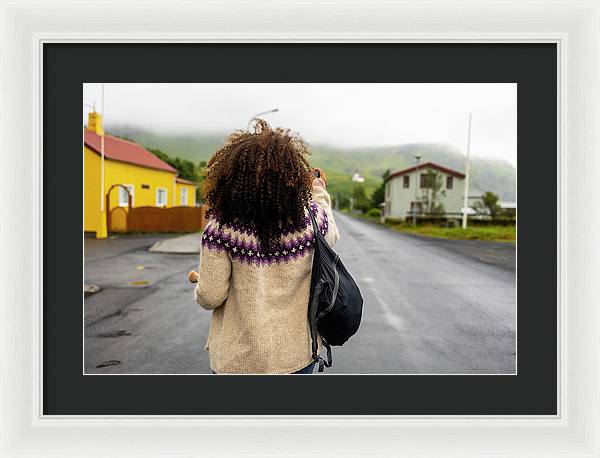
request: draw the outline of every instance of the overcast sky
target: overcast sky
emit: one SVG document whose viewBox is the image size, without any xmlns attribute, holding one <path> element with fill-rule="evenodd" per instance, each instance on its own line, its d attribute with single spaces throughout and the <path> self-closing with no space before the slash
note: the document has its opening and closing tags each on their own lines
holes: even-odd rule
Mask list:
<svg viewBox="0 0 600 458">
<path fill-rule="evenodd" d="M 417 142 L 439 142 L 452 144 L 464 151 L 466 147 L 468 112 L 473 112 L 471 151 L 473 156 L 504 159 L 517 167 L 517 85 L 512 83 L 442 84 L 403 83 L 387 84 L 324 84 L 252 83 L 214 84 L 197 83 L 193 84 L 105 84 L 105 122 L 108 127 L 112 124 L 126 124 L 166 133 L 220 133 L 246 127 L 249 118 L 255 113 L 279 107 L 280 112 L 263 116 L 275 127 L 288 127 L 297 132 L 309 143 L 326 143 L 343 147 L 378 146 Z M 97 111 L 102 112 L 101 84 L 83 84 L 84 122 L 90 109 L 86 104 L 96 104 Z"/>
</svg>

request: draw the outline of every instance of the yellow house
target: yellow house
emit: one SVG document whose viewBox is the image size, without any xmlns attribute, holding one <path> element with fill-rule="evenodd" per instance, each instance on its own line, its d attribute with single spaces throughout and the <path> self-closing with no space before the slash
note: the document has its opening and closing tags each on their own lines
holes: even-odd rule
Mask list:
<svg viewBox="0 0 600 458">
<path fill-rule="evenodd" d="M 101 205 L 105 205 L 107 193 L 109 197 L 109 211 L 116 207 L 128 207 L 128 193 L 120 185 L 126 186 L 131 195 L 133 207 L 152 206 L 157 207 L 196 206 L 195 200 L 197 184 L 193 182 L 179 178 L 177 170 L 144 148 L 140 144 L 112 136 L 104 134 L 101 115 L 92 111 L 89 115 L 88 126 L 84 131 L 84 232 L 98 232 L 101 228 Z M 102 170 L 101 161 L 102 141 L 104 141 L 104 186 L 101 193 Z"/>
</svg>

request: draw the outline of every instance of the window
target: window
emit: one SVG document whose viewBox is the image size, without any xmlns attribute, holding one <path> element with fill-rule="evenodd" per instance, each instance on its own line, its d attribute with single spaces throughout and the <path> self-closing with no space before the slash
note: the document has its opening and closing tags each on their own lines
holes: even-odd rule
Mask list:
<svg viewBox="0 0 600 458">
<path fill-rule="evenodd" d="M 121 186 L 119 186 L 118 189 L 118 205 L 122 207 L 127 207 L 128 205 L 128 194 L 126 190 Z M 132 207 L 134 204 L 134 186 L 129 184 L 127 184 L 123 186 L 125 186 L 131 195 L 132 199 Z"/>
<path fill-rule="evenodd" d="M 410 187 L 410 176 L 404 176 L 403 179 L 403 186 L 405 189 Z"/>
<path fill-rule="evenodd" d="M 167 200 L 167 189 L 165 188 L 157 188 L 156 193 L 156 204 L 157 206 L 162 207 L 166 206 Z"/>
<path fill-rule="evenodd" d="M 434 174 L 421 174 L 420 179 L 420 188 L 425 189 L 430 189 L 434 187 L 436 175 Z"/>
<path fill-rule="evenodd" d="M 188 190 L 185 188 L 181 188 L 180 193 L 180 205 L 183 206 L 187 206 L 188 204 Z"/>
<path fill-rule="evenodd" d="M 447 176 L 446 179 L 446 188 L 448 189 L 452 189 L 453 187 L 453 177 L 451 176 Z"/>
<path fill-rule="evenodd" d="M 387 182 L 385 188 L 385 198 L 388 199 L 389 199 L 390 193 L 390 182 Z"/>
<path fill-rule="evenodd" d="M 419 202 L 412 201 L 410 204 L 410 212 L 411 214 L 416 213 L 418 213 L 417 214 L 422 212 L 422 204 L 423 203 Z"/>
</svg>

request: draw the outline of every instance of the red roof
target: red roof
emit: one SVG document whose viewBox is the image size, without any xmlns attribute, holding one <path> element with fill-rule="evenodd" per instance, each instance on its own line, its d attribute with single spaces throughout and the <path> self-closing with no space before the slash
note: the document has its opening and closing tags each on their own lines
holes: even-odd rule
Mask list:
<svg viewBox="0 0 600 458">
<path fill-rule="evenodd" d="M 386 180 L 387 181 L 395 177 L 407 174 L 422 169 L 434 169 L 449 175 L 455 176 L 459 178 L 465 178 L 465 175 L 462 173 L 439 165 L 431 162 L 421 164 L 409 168 L 396 171 L 390 174 Z"/>
<path fill-rule="evenodd" d="M 177 170 L 147 150 L 137 143 L 108 135 L 105 135 L 104 146 L 104 150 L 105 158 L 112 160 L 129 163 L 154 169 L 177 173 Z M 86 129 L 84 131 L 84 141 L 86 146 L 100 154 L 100 147 L 101 137 L 93 131 Z"/>
</svg>

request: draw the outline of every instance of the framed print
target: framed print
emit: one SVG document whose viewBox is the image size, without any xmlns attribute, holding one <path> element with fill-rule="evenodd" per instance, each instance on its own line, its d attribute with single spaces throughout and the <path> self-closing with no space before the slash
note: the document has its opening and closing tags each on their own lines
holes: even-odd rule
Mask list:
<svg viewBox="0 0 600 458">
<path fill-rule="evenodd" d="M 89 67 L 94 73 L 82 76 L 84 113 L 83 203 L 84 285 L 97 285 L 102 290 L 84 299 L 83 315 L 53 299 L 46 302 L 45 409 L 48 414 L 121 414 L 135 409 L 140 413 L 191 414 L 475 414 L 557 415 L 556 345 L 554 291 L 544 287 L 555 278 L 556 267 L 549 257 L 544 266 L 528 265 L 527 260 L 557 245 L 554 231 L 534 235 L 530 220 L 555 211 L 556 201 L 552 193 L 536 205 L 520 192 L 519 244 L 511 240 L 457 240 L 426 237 L 401 231 L 459 224 L 466 179 L 462 145 L 468 133 L 468 105 L 475 120 L 469 205 L 476 207 L 485 192 L 501 194 L 503 201 L 514 202 L 518 191 L 516 169 L 532 184 L 556 174 L 555 164 L 540 165 L 532 156 L 517 156 L 535 137 L 549 152 L 555 145 L 556 45 L 548 44 L 441 45 L 437 44 L 280 44 L 128 45 L 45 45 L 46 100 L 65 100 L 70 95 L 64 69 L 75 64 L 70 76 Z M 287 348 L 294 328 L 287 320 L 277 326 L 272 319 L 262 304 L 278 291 L 279 277 L 292 278 L 287 269 L 298 269 L 309 257 L 293 253 L 303 244 L 317 243 L 300 232 L 272 250 L 277 259 L 253 260 L 253 251 L 262 251 L 244 228 L 207 222 L 202 239 L 202 256 L 227 253 L 229 289 L 239 278 L 265 276 L 259 283 L 244 284 L 250 292 L 243 304 L 260 303 L 254 323 L 267 319 L 269 324 L 255 332 L 227 321 L 235 306 L 229 298 L 210 314 L 200 314 L 182 270 L 193 270 L 199 253 L 169 252 L 167 244 L 190 239 L 199 246 L 200 234 L 167 236 L 138 227 L 119 228 L 126 192 L 132 195 L 126 225 L 169 202 L 161 221 L 169 221 L 169 207 L 181 212 L 178 178 L 173 183 L 167 161 L 148 168 L 150 157 L 168 159 L 179 151 L 162 145 L 161 126 L 151 118 L 152 107 L 167 114 L 160 123 L 177 120 L 168 142 L 179 143 L 177 128 L 189 118 L 188 142 L 203 135 L 201 124 L 218 120 L 223 109 L 223 128 L 232 130 L 248 121 L 230 122 L 245 106 L 282 104 L 276 116 L 290 117 L 282 126 L 295 125 L 311 139 L 309 162 L 328 175 L 327 192 L 332 203 L 318 202 L 320 190 L 312 189 L 317 203 L 328 215 L 317 223 L 326 237 L 340 238 L 334 248 L 360 290 L 364 304 L 359 330 L 341 347 L 333 349 L 333 363 L 306 391 L 296 387 L 298 377 L 271 377 L 306 367 L 310 354 L 277 363 L 280 348 Z M 499 208 L 493 218 L 482 212 L 467 219 L 469 231 L 457 226 L 453 233 L 471 236 L 479 231 L 517 232 L 515 219 Z M 45 105 L 46 151 L 72 135 L 61 132 L 63 103 Z M 104 138 L 107 238 L 95 226 L 101 134 Z M 47 202 L 59 225 L 45 228 L 57 240 L 66 226 L 80 229 L 81 213 Z M 57 189 L 83 166 L 78 161 L 68 173 L 63 162 L 47 162 L 44 182 L 49 189 Z M 229 403 L 189 402 L 187 383 L 215 392 L 230 383 Z M 285 403 L 234 395 L 255 382 L 271 392 L 298 392 Z M 379 186 L 386 186 L 384 225 L 373 227 L 370 183 Z M 110 69 L 100 74 L 94 63 L 108 55 L 131 83 L 111 83 Z M 143 406 L 134 403 L 139 392 L 165 390 L 183 395 Z M 400 142 L 388 154 L 378 138 L 399 125 L 402 132 L 425 126 L 426 134 L 396 133 L 382 142 Z M 309 133 L 316 111 L 337 113 L 322 132 Z M 403 138 L 436 138 L 445 128 L 459 139 L 412 144 Z M 326 404 L 308 402 L 313 393 L 334 384 Z M 148 81 L 145 67 L 167 58 L 169 74 L 156 70 Z M 146 124 L 155 122 L 151 138 L 128 112 L 141 114 Z M 208 291 L 196 289 L 210 301 L 218 279 L 211 270 Z M 507 159 L 479 157 L 497 144 Z M 253 186 L 240 176 L 245 191 L 228 199 L 243 202 Z M 58 278 L 44 288 L 49 298 L 62 291 Z M 177 80 L 171 71 L 184 63 L 190 76 Z M 449 59 L 460 63 L 452 73 L 439 69 Z M 349 133 L 362 129 L 375 137 L 351 139 Z M 244 159 L 252 177 L 263 165 Z M 244 375 L 224 382 L 209 373 Z M 385 182 L 376 177 L 386 166 L 394 169 Z M 422 208 L 413 215 L 410 202 L 415 193 Z M 266 359 L 237 359 L 236 354 L 262 354 Z M 67 334 L 58 323 L 72 322 L 77 332 Z M 264 281 L 271 285 L 264 298 L 255 299 Z M 355 172 L 344 178 L 345 162 L 353 161 Z M 91 389 L 96 393 L 95 401 L 75 395 Z M 82 373 L 65 376 L 83 358 Z M 210 156 L 187 156 L 190 162 L 211 161 Z M 111 188 L 122 185 L 120 195 L 111 200 Z M 277 79 L 272 74 L 272 61 L 281 65 Z M 411 126 L 422 105 L 430 108 Z M 328 135 L 328 150 L 315 139 Z M 106 391 L 106 376 L 119 375 Z M 480 66 L 463 73 L 459 71 L 475 61 Z M 98 114 L 101 96 L 109 109 Z M 397 391 L 414 393 L 408 398 L 392 395 Z M 234 70 L 253 62 L 252 71 Z M 208 342 L 210 362 L 200 342 Z M 123 127 L 111 120 L 125 115 Z M 364 394 L 347 402 L 349 392 Z M 49 262 L 56 256 L 46 243 Z M 83 351 L 79 326 L 84 321 Z M 518 310 L 518 303 L 536 304 Z M 280 327 L 286 343 L 277 340 Z M 96 76 L 102 83 L 86 82 Z"/>
<path fill-rule="evenodd" d="M 430 456 L 598 456 L 598 285 L 598 213 L 592 203 L 597 192 L 599 7 L 598 2 L 546 3 L 391 4 L 213 3 L 162 5 L 140 2 L 99 5 L 55 2 L 45 5 L 3 3 L 2 128 L 3 147 L 2 302 L 2 455 L 185 455 L 422 454 Z M 143 12 L 143 21 L 126 20 Z"/>
<path fill-rule="evenodd" d="M 320 77 L 338 82 L 314 82 L 297 70 L 293 76 L 309 82 L 84 83 L 83 90 L 84 112 L 84 282 L 90 290 L 84 301 L 84 371 L 86 375 L 254 373 L 267 375 L 306 366 L 311 355 L 304 353 L 296 363 L 221 359 L 235 351 L 216 348 L 223 336 L 213 324 L 220 320 L 219 306 L 211 313 L 199 313 L 180 281 L 164 282 L 187 263 L 193 272 L 200 253 L 227 252 L 236 271 L 277 277 L 281 268 L 295 269 L 308 258 L 311 243 L 306 234 L 285 237 L 289 244 L 264 253 L 242 228 L 213 228 L 216 218 L 204 213 L 211 200 L 232 192 L 228 200 L 245 209 L 243 197 L 263 189 L 247 182 L 240 191 L 211 192 L 208 162 L 228 151 L 213 143 L 226 142 L 226 132 L 257 121 L 244 119 L 245 106 L 282 106 L 263 115 L 262 126 L 275 137 L 305 139 L 308 162 L 327 178 L 326 188 L 316 189 L 314 199 L 331 199 L 321 204 L 328 217 L 323 229 L 357 288 L 357 331 L 338 340 L 324 375 L 379 374 L 511 375 L 517 372 L 516 232 L 517 108 L 518 86 L 523 107 L 527 102 L 527 83 L 517 75 L 514 83 L 488 83 L 478 74 L 477 83 L 409 82 L 350 82 L 362 76 L 331 73 L 328 65 L 314 61 L 321 55 L 347 63 L 344 54 L 362 60 L 360 46 L 215 46 L 212 50 L 233 62 L 252 52 L 264 68 L 273 54 L 287 54 L 306 67 L 321 67 Z M 270 347 L 269 358 L 278 359 L 278 348 L 290 346 L 263 329 L 251 339 L 245 352 Z M 402 62 L 401 69 L 412 66 L 406 45 L 367 48 Z M 252 178 L 264 167 L 278 167 L 259 150 L 244 162 Z M 463 230 L 461 212 L 466 185 L 464 142 L 470 143 L 468 202 L 470 211 Z M 543 44 L 525 49 L 530 60 L 540 53 L 554 66 L 555 50 Z M 167 296 L 173 316 L 135 317 L 160 307 Z M 435 49 L 459 56 L 457 47 L 417 46 L 424 57 Z M 190 56 L 213 68 L 202 47 L 189 47 Z M 47 46 L 47 69 L 52 59 L 70 49 Z M 285 134 L 266 125 L 294 125 L 298 134 Z M 318 113 L 336 113 L 325 125 L 313 122 Z M 210 360 L 197 339 L 214 342 Z M 196 214 L 197 226 L 176 226 Z M 267 77 L 238 70 L 236 78 Z M 256 301 L 258 285 L 246 288 L 254 293 L 244 303 Z M 469 142 L 469 106 L 475 125 Z M 437 237 L 422 237 L 418 231 L 438 231 Z M 99 113 L 101 97 L 111 112 Z M 428 138 L 429 142 L 408 143 L 407 138 Z M 157 211 L 164 227 L 152 226 Z M 290 323 L 284 324 L 282 335 L 289 339 Z M 131 124 L 139 121 L 136 113 L 144 113 L 142 126 Z M 305 308 L 309 301 L 305 291 L 300 301 Z M 104 138 L 104 175 L 102 171 L 102 134 Z M 494 55 L 500 48 L 491 46 L 487 55 Z M 134 259 L 137 265 L 133 276 L 129 265 Z M 91 47 L 85 54 L 93 55 L 98 47 Z M 226 170 L 234 169 L 236 154 Z M 146 357 L 151 344 L 155 357 Z M 370 72 L 379 67 L 373 58 Z M 150 245 L 146 252 L 132 249 Z M 250 142 L 254 134 L 241 134 Z M 269 206 L 263 194 L 260 205 Z M 102 178 L 105 190 L 99 196 Z"/>
</svg>

